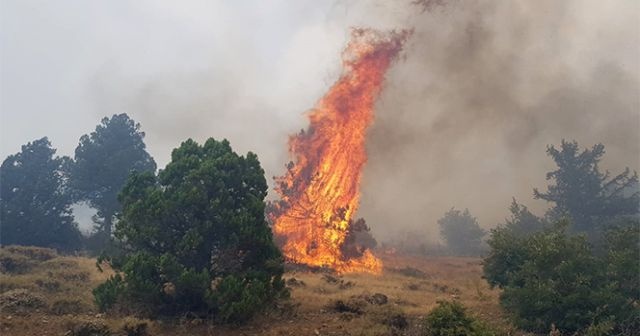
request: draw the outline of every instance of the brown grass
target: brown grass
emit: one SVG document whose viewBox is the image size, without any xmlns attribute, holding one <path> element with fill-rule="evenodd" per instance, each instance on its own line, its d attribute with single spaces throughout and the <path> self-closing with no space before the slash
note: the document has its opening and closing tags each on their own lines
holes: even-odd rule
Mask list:
<svg viewBox="0 0 640 336">
<path fill-rule="evenodd" d="M 205 320 L 181 319 L 170 321 L 139 321 L 131 317 L 107 316 L 98 313 L 93 301 L 91 290 L 110 275 L 111 271 L 99 272 L 95 266 L 95 259 L 55 255 L 51 258 L 29 259 L 34 263 L 28 272 L 23 274 L 3 274 L 0 278 L 0 293 L 21 287 L 45 298 L 48 307 L 24 316 L 16 316 L 0 313 L 0 334 L 23 335 L 60 335 L 83 323 L 105 323 L 114 334 L 121 335 L 127 334 L 124 330 L 139 322 L 146 323 L 150 335 L 394 335 L 420 335 L 420 320 L 436 305 L 438 300 L 458 300 L 468 307 L 471 313 L 507 334 L 519 335 L 507 322 L 498 304 L 498 291 L 490 289 L 481 276 L 481 261 L 476 258 L 384 256 L 385 270 L 383 275 L 351 274 L 337 277 L 338 282 L 326 281 L 324 274 L 299 270 L 287 272 L 286 279 L 294 278 L 305 283 L 291 288 L 291 299 L 257 317 L 246 325 L 240 327 L 228 326 L 216 326 Z M 339 312 L 332 308 L 337 300 L 362 303 L 362 313 Z M 380 305 L 368 303 L 363 299 L 376 293 L 383 293 L 388 299 L 388 303 Z M 405 317 L 409 326 L 402 329 L 393 326 Z M 17 253 L 10 250 L 2 253 Z M 20 255 L 29 254 L 23 251 Z"/>
</svg>

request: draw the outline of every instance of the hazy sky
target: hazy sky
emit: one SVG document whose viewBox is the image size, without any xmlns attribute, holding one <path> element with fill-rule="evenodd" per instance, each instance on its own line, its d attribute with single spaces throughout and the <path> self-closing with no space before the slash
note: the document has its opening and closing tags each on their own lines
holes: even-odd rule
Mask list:
<svg viewBox="0 0 640 336">
<path fill-rule="evenodd" d="M 47 135 L 60 154 L 71 155 L 80 136 L 91 131 L 103 116 L 125 112 L 142 124 L 148 149 L 162 168 L 168 162 L 170 151 L 185 139 L 228 138 L 237 152 L 256 151 L 269 176 L 280 175 L 287 160 L 286 136 L 306 126 L 304 115 L 340 74 L 340 52 L 349 36 L 349 27 L 364 26 L 381 29 L 412 28 L 416 31 L 401 60 L 392 68 L 376 113 L 378 118 L 370 134 L 370 161 L 364 174 L 362 214 L 378 234 L 397 234 L 399 228 L 411 228 L 437 237 L 434 221 L 452 206 L 467 207 L 488 227 L 505 217 L 512 196 L 540 210 L 544 205 L 531 201 L 531 188 L 544 186 L 544 172 L 553 166 L 544 153 L 546 144 L 557 144 L 564 136 L 589 146 L 602 141 L 608 149 L 605 168 L 640 167 L 638 75 L 640 71 L 640 5 L 635 1 L 511 1 L 498 4 L 492 1 L 450 1 L 448 5 L 424 11 L 410 1 L 262 1 L 62 1 L 0 0 L 0 157 L 17 152 L 25 142 Z"/>
</svg>

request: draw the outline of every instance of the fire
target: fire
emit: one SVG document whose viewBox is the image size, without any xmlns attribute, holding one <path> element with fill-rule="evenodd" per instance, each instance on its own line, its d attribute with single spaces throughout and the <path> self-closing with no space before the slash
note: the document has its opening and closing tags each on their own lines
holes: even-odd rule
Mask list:
<svg viewBox="0 0 640 336">
<path fill-rule="evenodd" d="M 350 272 L 381 273 L 382 263 L 370 250 L 362 248 L 346 248 L 356 227 L 366 227 L 353 220 L 359 204 L 359 186 L 363 167 L 366 162 L 365 141 L 366 132 L 374 118 L 374 103 L 381 90 L 385 74 L 411 32 L 406 31 L 383 33 L 367 29 L 353 29 L 352 38 L 343 53 L 343 73 L 335 84 L 308 114 L 309 128 L 289 138 L 289 149 L 294 161 L 287 165 L 287 172 L 284 176 L 276 178 L 276 190 L 282 198 L 269 213 L 275 235 L 284 240 L 282 251 L 289 260 L 312 266 L 329 267 L 341 273 Z"/>
</svg>

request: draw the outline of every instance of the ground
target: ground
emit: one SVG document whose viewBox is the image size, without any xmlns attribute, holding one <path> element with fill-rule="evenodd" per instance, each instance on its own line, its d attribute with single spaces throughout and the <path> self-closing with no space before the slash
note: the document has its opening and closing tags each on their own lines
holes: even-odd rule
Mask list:
<svg viewBox="0 0 640 336">
<path fill-rule="evenodd" d="M 421 335 L 421 319 L 441 300 L 458 300 L 468 307 L 471 314 L 483 320 L 504 334 L 519 335 L 508 323 L 498 304 L 498 290 L 491 290 L 481 276 L 481 260 L 477 258 L 437 257 L 414 257 L 394 255 L 382 255 L 385 268 L 382 275 L 352 274 L 340 276 L 293 267 L 284 275 L 291 290 L 291 298 L 240 327 L 215 326 L 204 320 L 185 317 L 173 321 L 157 320 L 151 321 L 128 317 L 100 314 L 93 303 L 91 290 L 109 276 L 109 270 L 97 271 L 95 259 L 84 257 L 61 256 L 49 249 L 7 247 L 0 250 L 0 263 L 2 274 L 0 281 L 0 333 L 4 335 L 82 335 L 82 329 L 94 329 L 93 336 L 109 330 L 114 335 L 135 335 L 140 325 L 147 324 L 148 335 L 394 335 Z"/>
</svg>

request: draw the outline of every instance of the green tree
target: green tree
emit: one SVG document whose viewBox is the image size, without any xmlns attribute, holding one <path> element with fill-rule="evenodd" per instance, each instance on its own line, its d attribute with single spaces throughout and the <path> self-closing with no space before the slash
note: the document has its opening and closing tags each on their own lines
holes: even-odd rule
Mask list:
<svg viewBox="0 0 640 336">
<path fill-rule="evenodd" d="M 0 211 L 1 233 L 0 237 L 2 245 L 19 244 L 52 247 L 65 250 L 71 250 L 79 247 L 81 238 L 71 211 L 72 198 L 66 189 L 63 168 L 68 158 L 60 157 L 54 157 L 56 150 L 52 148 L 49 140 L 45 137 L 22 146 L 21 152 L 7 157 L 0 168 Z"/>
<path fill-rule="evenodd" d="M 509 209 L 511 214 L 510 218 L 507 218 L 503 226 L 518 236 L 525 236 L 540 231 L 549 225 L 546 220 L 531 213 L 527 207 L 518 203 L 514 198 Z"/>
<path fill-rule="evenodd" d="M 82 136 L 76 149 L 74 161 L 70 166 L 71 180 L 71 186 L 77 194 L 78 200 L 85 201 L 97 210 L 98 223 L 97 232 L 103 242 L 110 238 L 115 215 L 122 209 L 117 197 L 131 172 L 155 171 L 156 165 L 153 159 L 147 152 L 143 139 L 145 134 L 140 130 L 140 124 L 136 123 L 125 114 L 119 114 L 108 118 L 104 117 L 93 133 Z"/>
<path fill-rule="evenodd" d="M 443 217 L 438 220 L 441 234 L 451 252 L 457 255 L 478 255 L 483 251 L 482 241 L 485 231 L 480 227 L 476 218 L 471 215 L 467 208 L 463 211 L 453 208 L 445 213 Z"/>
<path fill-rule="evenodd" d="M 554 204 L 547 214 L 550 221 L 556 221 L 564 217 L 569 218 L 572 222 L 571 229 L 576 232 L 586 232 L 593 237 L 614 218 L 622 216 L 637 216 L 640 210 L 640 190 L 638 190 L 638 176 L 635 171 L 632 175 L 628 168 L 620 174 L 611 177 L 609 172 L 601 172 L 598 165 L 605 152 L 603 144 L 598 144 L 589 149 L 580 150 L 577 142 L 568 142 L 563 139 L 560 148 L 549 146 L 547 150 L 548 155 L 552 157 L 558 168 L 548 173 L 546 177 L 552 182 L 544 193 L 534 189 L 534 197 Z"/>
<path fill-rule="evenodd" d="M 272 234 L 264 215 L 267 186 L 263 171 L 256 155 L 250 152 L 245 157 L 237 155 L 226 140 L 220 142 L 209 138 L 202 147 L 192 140 L 188 140 L 172 152 L 172 160 L 157 176 L 150 172 L 132 174 L 119 197 L 123 205 L 122 219 L 116 223 L 115 235 L 124 245 L 124 255 L 110 260 L 118 275 L 94 290 L 96 301 L 102 303 L 101 308 L 108 309 L 110 305 L 117 302 L 154 314 L 180 314 L 188 312 L 198 315 L 211 315 L 221 322 L 244 321 L 276 297 L 284 293 L 282 256 L 273 242 Z"/>
<path fill-rule="evenodd" d="M 493 229 L 489 241 L 490 251 L 484 262 L 484 275 L 490 285 L 503 288 L 499 301 L 518 326 L 529 331 L 547 332 L 553 323 L 563 332 L 569 333 L 599 330 L 621 331 L 634 329 L 638 322 L 634 318 L 640 314 L 637 304 L 639 299 L 637 278 L 640 273 L 637 257 L 640 252 L 638 245 L 639 226 L 637 221 L 632 225 L 608 230 L 603 254 L 596 254 L 584 236 L 569 235 L 565 232 L 569 224 L 566 220 L 527 236 L 518 235 L 506 227 Z"/>
</svg>

